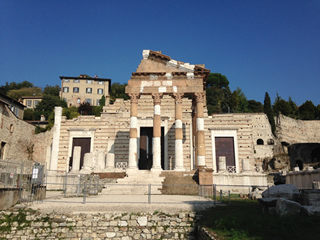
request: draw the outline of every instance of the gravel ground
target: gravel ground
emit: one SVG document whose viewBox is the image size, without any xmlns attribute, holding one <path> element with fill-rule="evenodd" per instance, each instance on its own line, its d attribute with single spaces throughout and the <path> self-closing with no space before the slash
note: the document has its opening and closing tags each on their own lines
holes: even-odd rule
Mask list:
<svg viewBox="0 0 320 240">
<path fill-rule="evenodd" d="M 88 213 L 119 212 L 126 212 L 130 213 L 145 212 L 152 212 L 159 211 L 167 213 L 176 213 L 184 211 L 199 211 L 213 206 L 213 202 L 205 198 L 196 196 L 170 195 L 152 195 L 150 205 L 148 202 L 148 195 L 95 195 L 85 198 L 85 204 L 83 204 L 83 197 L 69 196 L 64 198 L 62 192 L 51 191 L 47 191 L 46 198 L 43 202 L 24 203 L 16 205 L 17 208 L 22 207 L 26 207 L 38 210 L 43 213 L 55 212 L 58 213 Z"/>
</svg>

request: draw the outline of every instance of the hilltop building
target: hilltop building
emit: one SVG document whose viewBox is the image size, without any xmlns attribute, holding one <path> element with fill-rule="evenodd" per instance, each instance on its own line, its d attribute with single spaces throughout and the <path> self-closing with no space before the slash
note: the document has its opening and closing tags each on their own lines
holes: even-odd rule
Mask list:
<svg viewBox="0 0 320 240">
<path fill-rule="evenodd" d="M 99 106 L 99 102 L 102 96 L 108 97 L 110 89 L 111 83 L 111 79 L 100 78 L 96 77 L 93 78 L 83 74 L 78 77 L 70 77 L 60 76 L 61 82 L 61 86 L 60 97 L 66 101 L 68 106 L 78 106 L 82 103 L 87 102 L 91 104 L 89 105 L 95 106 Z"/>
</svg>

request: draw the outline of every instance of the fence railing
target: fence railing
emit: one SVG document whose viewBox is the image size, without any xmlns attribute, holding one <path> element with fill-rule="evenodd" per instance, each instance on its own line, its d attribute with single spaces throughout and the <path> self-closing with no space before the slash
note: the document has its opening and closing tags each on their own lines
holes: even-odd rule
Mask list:
<svg viewBox="0 0 320 240">
<path fill-rule="evenodd" d="M 32 175 L 32 169 L 34 164 L 33 162 L 25 161 L 21 162 L 15 161 L 10 161 L 0 160 L 0 187 L 5 188 L 14 188 L 19 187 L 19 182 L 21 182 L 23 177 L 24 178 L 25 178 Z"/>
<path fill-rule="evenodd" d="M 54 202 L 63 201 L 71 203 L 131 203 L 153 203 L 164 204 L 169 203 L 171 204 L 185 202 L 191 202 L 195 204 L 210 204 L 214 205 L 225 204 L 234 204 L 231 200 L 243 198 L 247 198 L 248 194 L 252 192 L 254 188 L 268 189 L 268 186 L 238 185 L 185 185 L 173 184 L 169 185 L 161 184 L 130 184 L 106 183 L 97 176 L 91 175 L 76 175 L 67 174 L 61 175 L 62 183 L 46 182 L 46 196 L 41 201 Z M 37 188 L 34 196 L 43 196 L 36 191 L 43 192 L 40 185 L 38 190 Z M 235 189 L 240 190 L 246 190 L 246 193 L 234 192 Z M 189 191 L 182 192 L 182 188 Z"/>
<path fill-rule="evenodd" d="M 68 202 L 79 202 L 80 198 L 82 203 L 97 201 L 108 203 L 114 203 L 118 202 L 125 203 L 172 203 L 182 201 L 197 201 L 200 203 L 206 201 L 212 204 L 223 204 L 230 203 L 235 196 L 240 194 L 245 195 L 251 193 L 255 188 L 268 189 L 268 186 L 245 185 L 226 185 L 218 184 L 208 185 L 154 184 L 121 184 L 99 178 L 99 175 L 84 174 L 76 173 L 69 173 L 65 171 L 51 171 L 45 170 L 47 166 L 32 162 L 16 162 L 0 161 L 0 181 L 1 187 L 10 187 L 19 188 L 20 192 L 19 196 L 20 202 L 45 201 L 61 201 L 61 199 L 68 200 Z M 164 197 L 169 195 L 173 196 L 169 198 Z M 126 197 L 119 197 L 119 194 Z M 188 199 L 188 197 L 193 197 L 193 199 Z"/>
</svg>

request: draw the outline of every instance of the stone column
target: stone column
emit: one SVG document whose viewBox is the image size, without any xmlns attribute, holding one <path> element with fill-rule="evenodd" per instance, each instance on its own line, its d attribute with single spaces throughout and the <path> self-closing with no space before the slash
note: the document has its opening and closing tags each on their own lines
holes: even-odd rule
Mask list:
<svg viewBox="0 0 320 240">
<path fill-rule="evenodd" d="M 161 99 L 163 95 L 162 93 L 155 93 L 157 94 L 152 94 L 152 96 L 154 103 L 154 109 L 153 128 L 153 146 L 152 144 L 153 152 L 153 163 L 151 171 L 152 170 L 162 170 L 161 165 L 161 105 Z"/>
<path fill-rule="evenodd" d="M 75 146 L 73 152 L 73 156 L 72 169 L 71 171 L 72 173 L 79 172 L 80 168 L 80 164 L 81 152 L 81 147 L 79 146 Z"/>
<path fill-rule="evenodd" d="M 137 169 L 137 114 L 138 100 L 140 96 L 139 94 L 128 94 L 130 98 L 131 102 L 130 116 L 130 131 L 129 150 L 129 155 L 128 168 L 131 169 Z"/>
<path fill-rule="evenodd" d="M 203 108 L 204 102 L 205 92 L 200 92 L 202 93 L 195 93 L 196 103 L 196 108 L 197 128 L 197 167 L 205 167 L 206 162 L 205 161 L 205 145 L 204 126 L 204 120 L 203 115 L 204 117 Z"/>
<path fill-rule="evenodd" d="M 50 170 L 55 171 L 58 169 L 58 163 L 59 147 L 60 131 L 61 125 L 62 107 L 55 107 L 55 114 L 54 125 L 53 136 L 52 151 L 50 165 Z M 57 172 L 52 172 L 52 174 L 55 174 Z"/>
<path fill-rule="evenodd" d="M 173 95 L 175 99 L 175 166 L 174 170 L 177 171 L 185 171 L 185 169 L 183 165 L 183 146 L 182 142 L 183 138 L 182 117 L 182 98 L 184 94 L 182 93 L 174 93 Z"/>
</svg>

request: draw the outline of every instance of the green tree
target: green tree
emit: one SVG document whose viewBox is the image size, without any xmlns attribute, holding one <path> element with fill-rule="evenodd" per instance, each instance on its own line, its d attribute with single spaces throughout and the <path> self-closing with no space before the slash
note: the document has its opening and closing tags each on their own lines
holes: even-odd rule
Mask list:
<svg viewBox="0 0 320 240">
<path fill-rule="evenodd" d="M 289 116 L 292 112 L 291 106 L 290 103 L 281 98 L 277 92 L 277 96 L 275 102 L 273 106 L 274 112 L 277 116 L 280 111 L 283 115 Z"/>
<path fill-rule="evenodd" d="M 245 113 L 248 112 L 248 103 L 247 99 L 245 95 L 239 87 L 237 87 L 236 91 L 238 95 L 239 100 L 238 111 L 239 112 Z"/>
<path fill-rule="evenodd" d="M 239 102 L 239 97 L 237 92 L 236 90 L 232 92 L 229 104 L 230 108 L 232 112 L 238 112 Z"/>
<path fill-rule="evenodd" d="M 60 90 L 60 89 L 59 85 L 52 86 L 46 85 L 46 86 L 43 91 L 43 94 L 48 95 L 55 96 L 59 96 Z"/>
<path fill-rule="evenodd" d="M 17 90 L 23 88 L 31 88 L 35 86 L 31 83 L 27 81 L 24 81 L 20 83 L 12 82 L 9 84 L 7 81 L 5 85 L 0 86 L 0 93 L 5 94 L 3 95 L 7 95 L 7 93 L 11 90 Z"/>
<path fill-rule="evenodd" d="M 300 119 L 305 120 L 314 120 L 316 119 L 317 107 L 316 108 L 312 101 L 308 101 L 308 100 L 300 106 L 298 110 L 298 115 Z"/>
<path fill-rule="evenodd" d="M 92 107 L 90 104 L 91 103 L 85 102 L 83 103 L 81 103 L 78 109 L 78 112 L 82 115 L 92 115 L 93 108 Z"/>
<path fill-rule="evenodd" d="M 62 113 L 62 115 L 67 117 L 67 119 L 71 119 L 76 118 L 80 115 L 78 112 L 78 108 L 74 106 L 70 106 L 72 107 L 67 108 L 69 107 L 64 107 Z"/>
<path fill-rule="evenodd" d="M 34 111 L 33 109 L 25 109 L 24 112 L 23 120 L 35 120 L 35 116 Z"/>
<path fill-rule="evenodd" d="M 266 91 L 265 95 L 264 104 L 264 112 L 267 116 L 270 124 L 271 125 L 271 129 L 273 134 L 276 135 L 275 130 L 276 130 L 274 117 L 273 112 L 271 106 L 271 102 L 269 94 Z"/>
<path fill-rule="evenodd" d="M 254 113 L 260 113 L 264 112 L 263 104 L 260 102 L 253 100 L 248 100 L 248 111 Z"/>
<path fill-rule="evenodd" d="M 104 95 L 102 95 L 101 99 L 99 101 L 99 106 L 103 106 L 101 107 L 105 106 L 105 102 L 106 100 Z"/>
<path fill-rule="evenodd" d="M 67 107 L 67 103 L 63 100 L 61 100 L 58 96 L 44 95 L 41 101 L 36 105 L 35 112 L 36 112 L 41 115 L 42 113 L 48 120 L 48 118 L 53 111 L 55 107 L 56 106 Z"/>
<path fill-rule="evenodd" d="M 210 73 L 207 80 L 206 85 L 206 94 L 208 113 L 210 115 L 213 113 L 222 113 L 223 111 L 227 111 L 229 107 L 229 103 L 231 96 L 231 92 L 229 86 L 229 82 L 226 76 L 223 75 L 219 73 Z"/>
<path fill-rule="evenodd" d="M 42 96 L 41 88 L 37 87 L 29 87 L 31 88 L 26 88 L 14 89 L 10 90 L 7 92 L 7 96 L 17 101 L 23 96 Z"/>
<path fill-rule="evenodd" d="M 296 111 L 297 113 L 298 108 L 296 104 L 289 95 L 289 99 L 288 102 L 290 106 L 291 110 L 291 113 L 288 115 L 291 117 L 295 117 L 296 115 Z"/>
<path fill-rule="evenodd" d="M 114 83 L 111 85 L 110 96 L 110 103 L 112 104 L 115 100 L 117 98 L 123 98 L 125 100 L 129 99 L 128 95 L 125 92 L 125 88 L 127 84 Z"/>
<path fill-rule="evenodd" d="M 320 120 L 320 104 L 318 104 L 316 110 L 316 119 L 319 120 Z"/>
<path fill-rule="evenodd" d="M 103 106 L 93 106 L 92 109 L 92 114 L 96 116 L 101 116 L 101 113 L 103 109 Z"/>
</svg>

